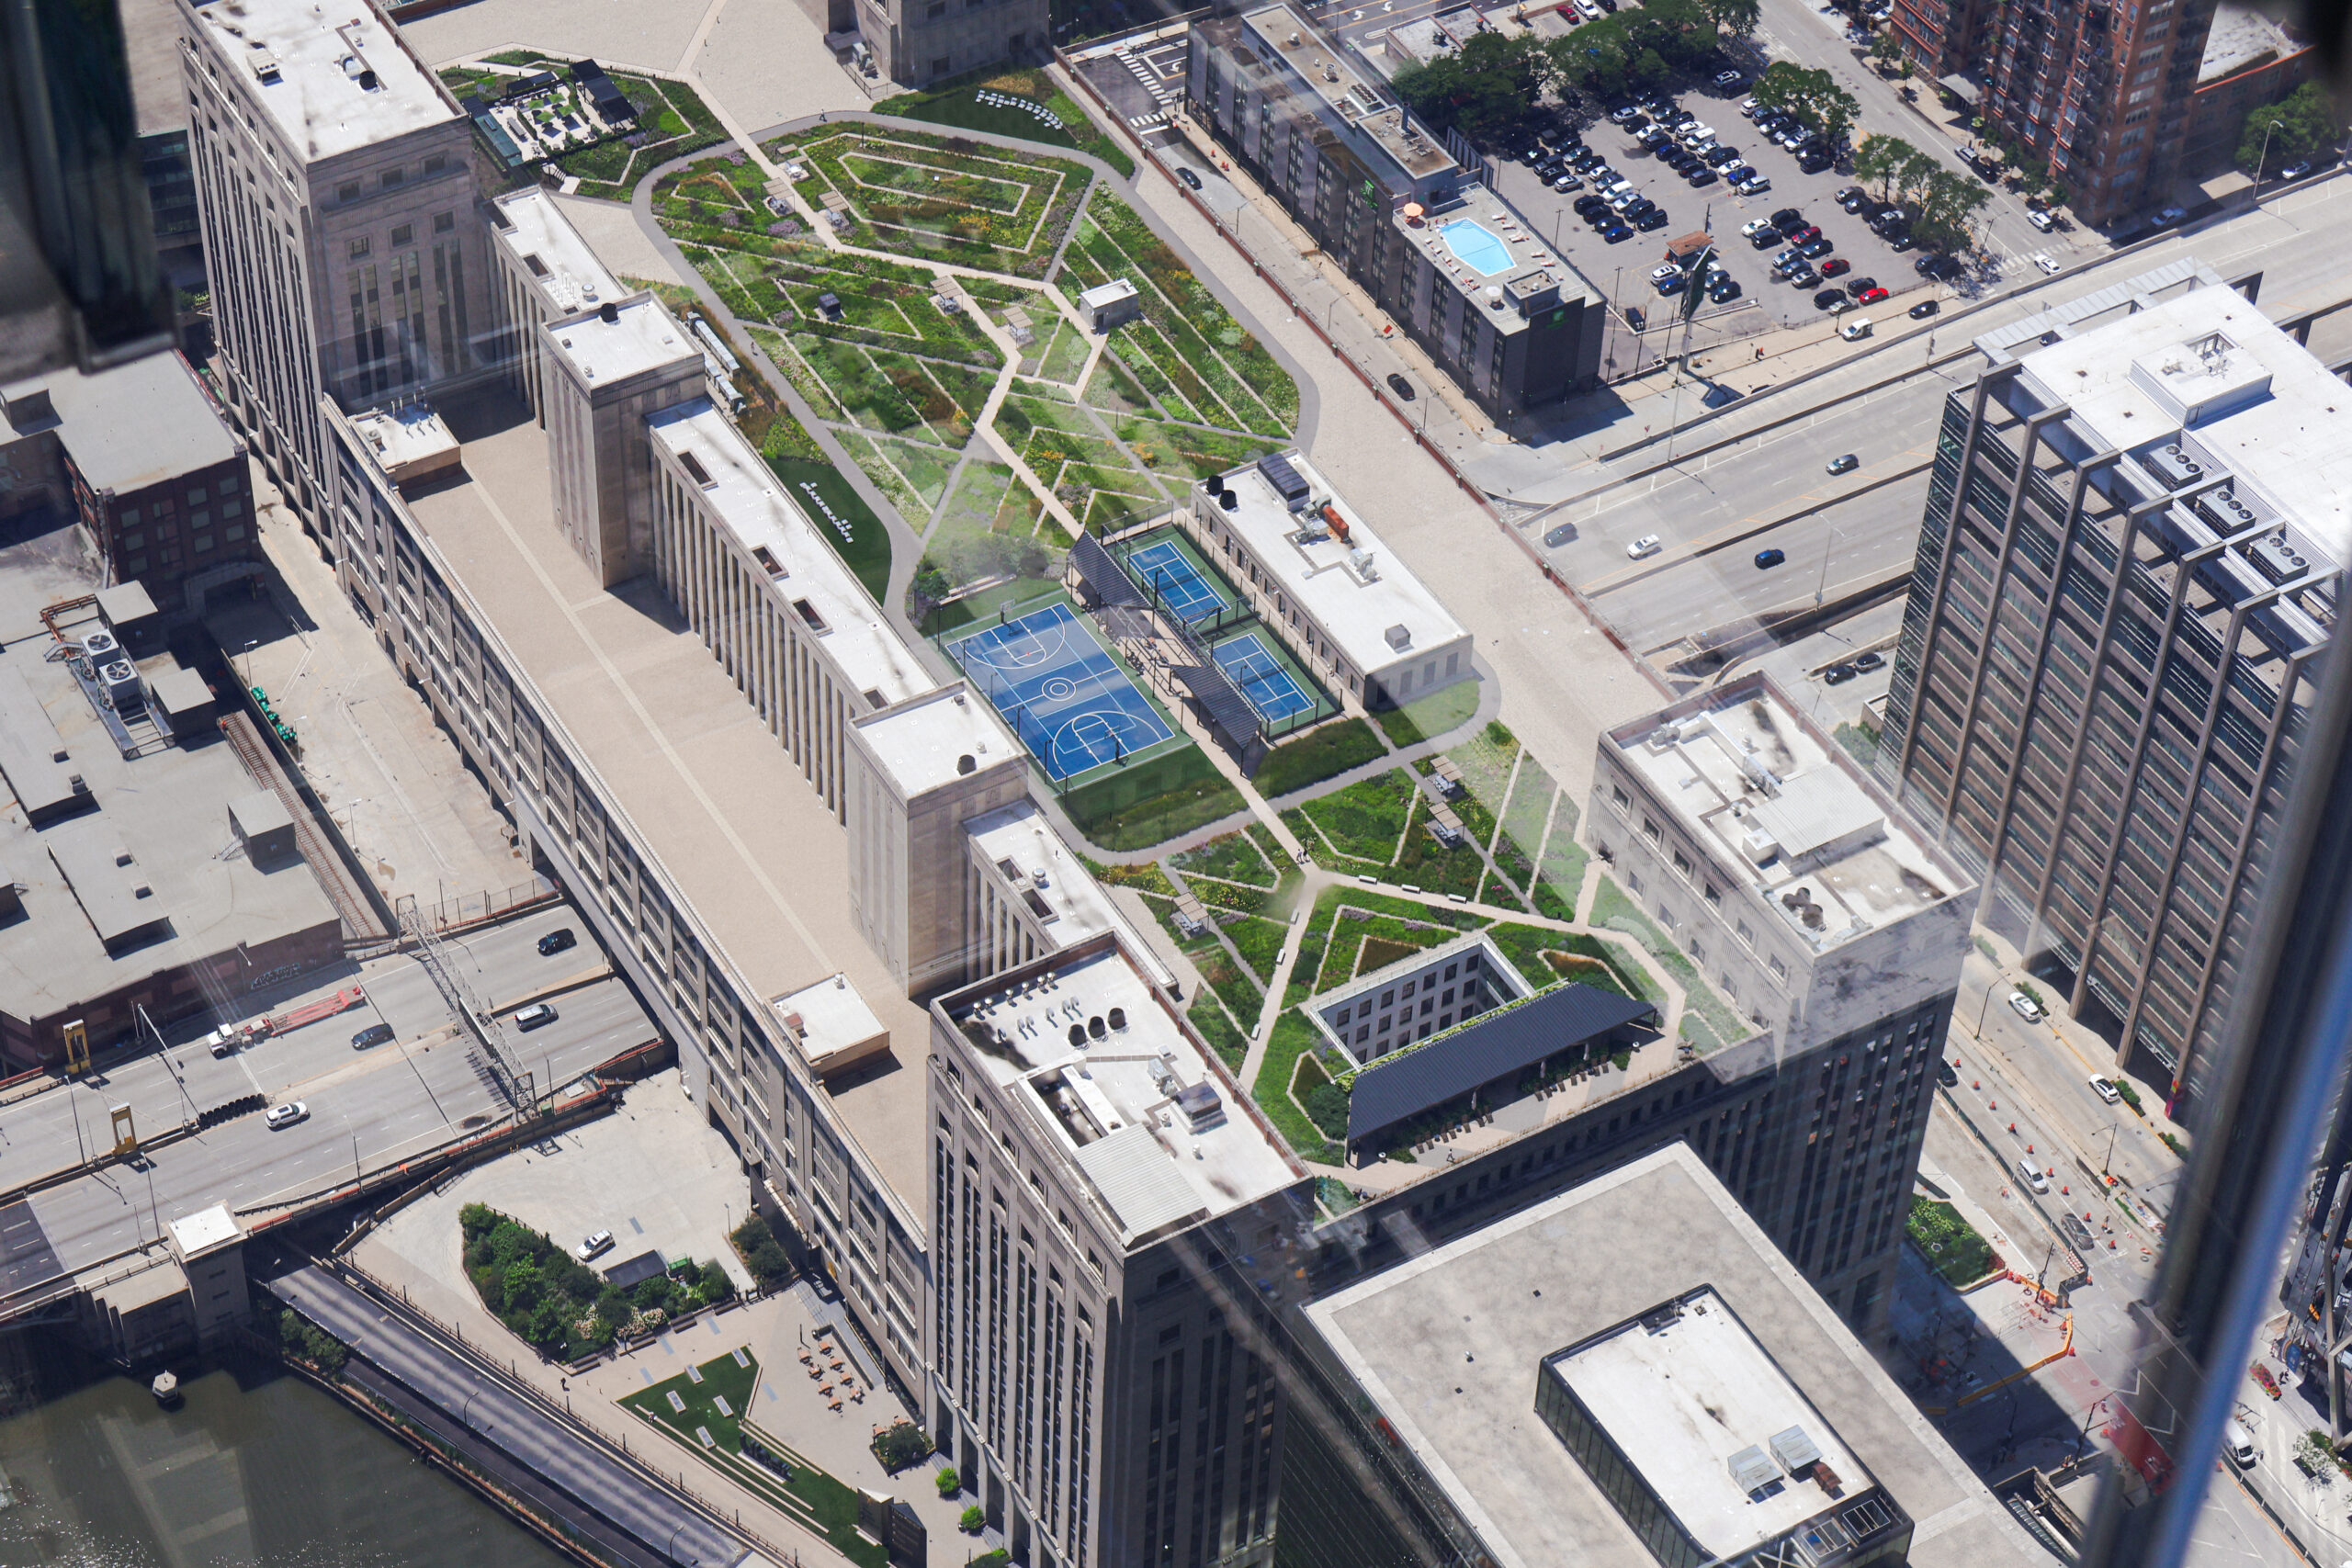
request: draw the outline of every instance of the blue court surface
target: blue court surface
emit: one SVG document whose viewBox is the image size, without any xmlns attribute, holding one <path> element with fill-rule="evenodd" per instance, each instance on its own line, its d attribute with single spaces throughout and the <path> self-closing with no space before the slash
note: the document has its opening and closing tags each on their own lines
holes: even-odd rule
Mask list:
<svg viewBox="0 0 2352 1568">
<path fill-rule="evenodd" d="M 1130 756 L 1172 736 L 1172 730 L 1067 605 L 1056 604 L 1001 626 L 990 627 L 948 645 L 947 652 L 1012 726 L 1053 781 L 1058 782 Z"/>
<path fill-rule="evenodd" d="M 1134 551 L 1125 558 L 1129 573 L 1138 583 L 1157 590 L 1161 605 L 1186 624 L 1201 621 L 1231 607 L 1229 602 L 1173 542 L 1162 539 Z"/>
<path fill-rule="evenodd" d="M 1212 656 L 1261 716 L 1271 723 L 1316 708 L 1317 699 L 1301 685 L 1252 632 L 1229 639 L 1216 648 Z"/>
</svg>

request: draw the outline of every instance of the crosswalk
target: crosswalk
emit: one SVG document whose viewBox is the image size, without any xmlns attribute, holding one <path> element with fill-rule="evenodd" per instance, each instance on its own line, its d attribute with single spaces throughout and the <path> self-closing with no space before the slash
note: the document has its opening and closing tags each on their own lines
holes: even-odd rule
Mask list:
<svg viewBox="0 0 2352 1568">
<path fill-rule="evenodd" d="M 1175 96 L 1166 86 L 1156 71 L 1152 70 L 1128 48 L 1119 48 L 1114 56 L 1121 62 L 1159 107 L 1156 112 L 1128 118 L 1130 128 L 1139 131 L 1146 130 L 1166 124 L 1170 113 L 1175 108 Z"/>
</svg>

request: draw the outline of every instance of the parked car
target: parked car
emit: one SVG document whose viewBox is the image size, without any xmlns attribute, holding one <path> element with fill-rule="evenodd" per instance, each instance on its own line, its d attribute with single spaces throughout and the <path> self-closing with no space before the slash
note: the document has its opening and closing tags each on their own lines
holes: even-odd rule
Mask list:
<svg viewBox="0 0 2352 1568">
<path fill-rule="evenodd" d="M 1719 273 L 1714 275 L 1708 287 L 1708 295 L 1711 301 L 1717 304 L 1725 304 L 1741 297 L 1743 288 L 1739 282 L 1726 275 Z"/>
<path fill-rule="evenodd" d="M 1801 246 L 1823 238 L 1822 232 L 1816 224 L 1800 223 L 1796 228 L 1788 231 L 1792 242 Z"/>
<path fill-rule="evenodd" d="M 1858 670 L 1866 671 L 1877 669 L 1883 665 L 1884 660 L 1883 655 L 1875 651 L 1865 651 L 1855 656 L 1853 661 Z"/>
<path fill-rule="evenodd" d="M 1786 273 L 1799 269 L 1804 265 L 1805 259 L 1796 248 L 1792 247 L 1782 251 L 1774 257 L 1771 265 L 1775 271 Z"/>
<path fill-rule="evenodd" d="M 1676 264 L 1668 263 L 1650 270 L 1649 280 L 1655 284 L 1670 277 L 1679 277 L 1683 276 L 1682 268 Z"/>
<path fill-rule="evenodd" d="M 271 1108 L 266 1116 L 266 1126 L 275 1132 L 294 1124 L 307 1118 L 307 1104 L 301 1101 L 291 1101 Z"/>
<path fill-rule="evenodd" d="M 1801 253 L 1809 259 L 1817 259 L 1826 255 L 1834 250 L 1834 243 L 1825 236 L 1818 236 L 1805 242 L 1799 246 Z"/>
<path fill-rule="evenodd" d="M 1851 308 L 1851 302 L 1841 290 L 1831 288 L 1815 294 L 1813 301 L 1817 308 L 1834 315 L 1838 314 Z"/>
<path fill-rule="evenodd" d="M 2047 211 L 2036 209 L 2027 212 L 2027 221 L 2039 231 L 2049 232 L 2056 229 L 2057 221 L 2053 215 Z"/>
<path fill-rule="evenodd" d="M 1791 207 L 1779 209 L 1770 215 L 1772 223 L 1785 232 L 1792 232 L 1804 224 L 1800 209 Z"/>
<path fill-rule="evenodd" d="M 1786 280 L 1792 287 L 1800 290 L 1809 289 L 1821 281 L 1818 275 L 1807 265 L 1788 275 Z"/>
<path fill-rule="evenodd" d="M 1824 278 L 1838 276 L 1850 271 L 1850 263 L 1845 258 L 1833 257 L 1823 262 L 1818 269 Z"/>
<path fill-rule="evenodd" d="M 2177 206 L 2168 206 L 2162 209 L 2154 216 L 2154 225 L 2159 228 L 2170 227 L 2182 221 L 2188 215 L 2185 209 Z"/>
<path fill-rule="evenodd" d="M 517 1030 L 527 1032 L 556 1021 L 558 1015 L 555 1009 L 544 1002 L 526 1007 L 515 1013 L 513 1021 Z"/>
<path fill-rule="evenodd" d="M 1752 247 L 1758 250 L 1768 249 L 1783 242 L 1784 237 L 1778 229 L 1768 226 L 1756 231 L 1750 238 Z"/>
<path fill-rule="evenodd" d="M 1610 119 L 1620 125 L 1627 125 L 1643 118 L 1640 109 L 1630 104 L 1617 106 L 1611 109 L 1609 115 Z"/>
<path fill-rule="evenodd" d="M 586 1236 L 573 1249 L 574 1257 L 583 1264 L 609 1250 L 615 1244 L 615 1237 L 609 1230 L 600 1230 Z"/>
<path fill-rule="evenodd" d="M 1687 279 L 1678 272 L 1668 276 L 1655 280 L 1654 288 L 1661 298 L 1678 295 L 1684 291 L 1687 286 Z"/>
<path fill-rule="evenodd" d="M 2077 1214 L 2070 1211 L 2061 1213 L 2060 1226 L 2069 1244 L 2078 1254 L 2088 1253 L 2096 1249 L 2098 1242 L 2089 1228 Z"/>
<path fill-rule="evenodd" d="M 2120 1091 L 2111 1080 L 2102 1076 L 2092 1076 L 2087 1080 L 2089 1087 L 2103 1101 L 2110 1105 L 2120 1103 L 2121 1099 Z"/>
<path fill-rule="evenodd" d="M 1718 91 L 1726 93 L 1736 90 L 1745 85 L 1746 79 L 1742 73 L 1734 70 L 1725 70 L 1717 73 L 1713 79 L 1713 85 Z"/>
<path fill-rule="evenodd" d="M 1887 289 L 1877 287 L 1870 287 L 1853 295 L 1857 305 L 1869 305 L 1877 303 L 1889 297 Z"/>
<path fill-rule="evenodd" d="M 1936 316 L 1939 310 L 1939 302 L 1931 299 L 1920 302 L 1910 308 L 1907 313 L 1910 318 L 1916 320 L 1923 320 Z"/>
<path fill-rule="evenodd" d="M 571 928 L 566 927 L 548 931 L 539 939 L 537 944 L 537 952 L 543 956 L 555 954 L 571 949 L 576 945 L 577 938 Z"/>
<path fill-rule="evenodd" d="M 1869 199 L 1866 192 L 1858 185 L 1841 188 L 1833 194 L 1833 199 L 1850 213 L 1856 211 L 1861 203 Z"/>
<path fill-rule="evenodd" d="M 1177 169 L 1178 177 L 1182 180 L 1187 186 L 1195 191 L 1203 190 L 1203 182 L 1199 175 L 1190 167 L 1180 164 Z"/>
<path fill-rule="evenodd" d="M 2317 171 L 2321 165 L 2318 159 L 2306 158 L 2289 164 L 2280 170 L 2277 177 L 2282 181 L 2293 181 L 2307 177 Z"/>
<path fill-rule="evenodd" d="M 1628 324 L 1637 332 L 1645 329 L 1645 318 L 1644 312 L 1637 307 L 1627 306 L 1622 313 Z"/>
<path fill-rule="evenodd" d="M 1570 171 L 1562 173 L 1551 181 L 1551 187 L 1557 192 L 1565 193 L 1581 188 L 1584 184 L 1582 177 L 1574 172 Z"/>
<path fill-rule="evenodd" d="M 1638 559 L 1656 554 L 1662 548 L 1662 540 L 1658 535 L 1647 535 L 1638 538 L 1627 547 L 1626 552 L 1629 558 Z"/>
<path fill-rule="evenodd" d="M 2035 253 L 2030 258 L 2033 264 L 2045 275 L 2055 275 L 2063 270 L 2062 265 L 2045 253 Z"/>
<path fill-rule="evenodd" d="M 1760 570 L 1768 570 L 1783 563 L 1786 558 L 1784 550 L 1777 547 L 1770 547 L 1755 553 L 1754 565 Z"/>
<path fill-rule="evenodd" d="M 1899 253 L 1911 249 L 1917 242 L 1908 230 L 1900 230 L 1884 236 L 1890 250 Z"/>
<path fill-rule="evenodd" d="M 1600 227 L 1598 231 L 1606 243 L 1614 244 L 1631 237 L 1634 230 L 1623 223 L 1612 219 Z"/>
<path fill-rule="evenodd" d="M 392 1042 L 396 1033 L 390 1024 L 379 1022 L 363 1029 L 353 1035 L 351 1043 L 354 1049 L 364 1050 Z"/>
<path fill-rule="evenodd" d="M 1759 195 L 1771 189 L 1770 179 L 1760 175 L 1754 175 L 1738 182 L 1736 188 L 1742 195 Z"/>
<path fill-rule="evenodd" d="M 1385 376 L 1385 382 L 1393 392 L 1401 399 L 1409 401 L 1415 400 L 1417 395 L 1413 386 L 1400 374 L 1392 371 Z"/>
<path fill-rule="evenodd" d="M 1829 667 L 1822 672 L 1822 679 L 1826 684 L 1833 685 L 1844 683 L 1856 678 L 1857 672 L 1849 663 L 1840 662 Z"/>
<path fill-rule="evenodd" d="M 1647 232 L 1664 226 L 1669 221 L 1668 216 L 1663 210 L 1652 206 L 1647 206 L 1635 220 L 1635 228 Z"/>
<path fill-rule="evenodd" d="M 1839 456 L 1830 460 L 1826 467 L 1826 472 L 1833 476 L 1841 475 L 1854 470 L 1859 468 L 1859 457 L 1851 453 Z"/>
<path fill-rule="evenodd" d="M 2022 1019 L 2029 1022 L 2041 1022 L 2045 1016 L 2043 1010 L 2035 1000 L 2021 990 L 2012 989 L 2006 998 L 2007 1005 Z"/>
<path fill-rule="evenodd" d="M 1757 176 L 1755 171 L 1744 162 L 1736 162 L 1721 168 L 1719 172 L 1726 185 L 1737 189 Z"/>
</svg>

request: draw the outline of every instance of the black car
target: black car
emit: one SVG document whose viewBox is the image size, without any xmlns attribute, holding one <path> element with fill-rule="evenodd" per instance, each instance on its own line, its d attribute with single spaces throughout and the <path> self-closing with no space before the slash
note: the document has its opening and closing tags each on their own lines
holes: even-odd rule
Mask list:
<svg viewBox="0 0 2352 1568">
<path fill-rule="evenodd" d="M 1556 547 L 1573 540 L 1577 536 L 1576 525 L 1571 523 L 1564 523 L 1550 530 L 1544 537 L 1544 543 L 1548 547 Z"/>
<path fill-rule="evenodd" d="M 1588 216 L 1606 207 L 1606 201 L 1596 193 L 1579 197 L 1572 205 L 1572 209 L 1580 216 Z"/>
<path fill-rule="evenodd" d="M 1743 291 L 1742 287 L 1736 280 L 1719 274 L 1709 288 L 1708 292 L 1711 301 L 1717 304 L 1727 303 L 1740 297 Z"/>
<path fill-rule="evenodd" d="M 1799 247 L 1802 254 L 1810 259 L 1818 259 L 1834 252 L 1834 244 L 1826 235 L 1807 242 Z"/>
<path fill-rule="evenodd" d="M 1851 277 L 1844 286 L 1850 296 L 1858 299 L 1866 291 L 1879 287 L 1876 278 L 1868 276 Z"/>
<path fill-rule="evenodd" d="M 1783 243 L 1784 236 L 1779 229 L 1769 227 L 1759 231 L 1749 238 L 1752 247 L 1760 251 Z"/>
<path fill-rule="evenodd" d="M 1956 1066 L 1949 1060 L 1939 1062 L 1938 1072 L 1939 1082 L 1945 1088 L 1955 1088 L 1959 1080 Z"/>
<path fill-rule="evenodd" d="M 1758 551 L 1754 558 L 1754 565 L 1760 570 L 1767 570 L 1783 563 L 1786 558 L 1784 550 L 1775 547 Z"/>
<path fill-rule="evenodd" d="M 1702 165 L 1691 167 L 1683 176 L 1689 184 L 1695 187 L 1701 187 L 1718 182 L 1719 176 L 1713 170 Z"/>
<path fill-rule="evenodd" d="M 1392 372 L 1385 375 L 1385 381 L 1393 392 L 1405 400 L 1413 400 L 1417 395 L 1412 386 L 1402 375 Z"/>
<path fill-rule="evenodd" d="M 1785 231 L 1803 226 L 1804 220 L 1799 209 L 1786 208 L 1776 211 L 1770 215 L 1770 220 L 1774 227 Z"/>
<path fill-rule="evenodd" d="M 1883 656 L 1874 651 L 1866 651 L 1856 656 L 1852 661 L 1858 670 L 1866 671 L 1881 668 L 1884 662 Z"/>
<path fill-rule="evenodd" d="M 576 935 L 571 928 L 560 928 L 548 933 L 540 938 L 537 945 L 538 953 L 542 955 L 550 955 L 571 949 L 576 945 Z"/>
<path fill-rule="evenodd" d="M 1813 302 L 1818 309 L 1828 310 L 1848 303 L 1842 291 L 1835 288 L 1821 290 L 1814 296 Z"/>
<path fill-rule="evenodd" d="M 1914 247 L 1917 242 L 1906 229 L 1886 235 L 1886 243 L 1891 250 L 1899 254 Z"/>
<path fill-rule="evenodd" d="M 1642 310 L 1637 307 L 1629 306 L 1624 308 L 1623 314 L 1629 326 L 1637 331 L 1645 330 L 1645 319 Z"/>
<path fill-rule="evenodd" d="M 1669 221 L 1668 215 L 1661 209 L 1653 206 L 1635 220 L 1635 227 L 1645 231 L 1652 231 L 1664 226 Z"/>
<path fill-rule="evenodd" d="M 1188 186 L 1194 191 L 1203 190 L 1203 182 L 1198 174 L 1189 167 L 1179 165 L 1177 169 L 1178 177 Z"/>
<path fill-rule="evenodd" d="M 1842 662 L 1831 666 L 1821 673 L 1824 683 L 1832 685 L 1840 684 L 1855 679 L 1858 673 L 1851 664 Z"/>
<path fill-rule="evenodd" d="M 1606 243 L 1613 244 L 1631 237 L 1634 231 L 1623 223 L 1612 220 L 1610 223 L 1600 228 L 1599 232 Z"/>
<path fill-rule="evenodd" d="M 390 1043 L 395 1038 L 395 1032 L 390 1025 L 379 1022 L 369 1026 L 356 1032 L 352 1038 L 352 1044 L 355 1049 L 368 1049 Z"/>
<path fill-rule="evenodd" d="M 1939 310 L 1939 303 L 1932 299 L 1921 302 L 1910 308 L 1907 313 L 1910 318 L 1916 320 L 1924 320 L 1937 315 Z"/>
<path fill-rule="evenodd" d="M 1800 172 L 1810 175 L 1818 173 L 1830 166 L 1832 160 L 1826 152 L 1809 152 L 1798 158 L 1798 165 Z"/>
</svg>

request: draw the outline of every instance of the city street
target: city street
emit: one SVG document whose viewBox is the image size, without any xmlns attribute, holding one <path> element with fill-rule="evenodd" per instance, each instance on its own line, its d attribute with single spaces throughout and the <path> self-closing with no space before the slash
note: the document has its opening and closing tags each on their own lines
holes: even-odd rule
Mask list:
<svg viewBox="0 0 2352 1568">
<path fill-rule="evenodd" d="M 111 1146 L 110 1108 L 129 1104 L 142 1137 L 153 1138 L 241 1095 L 260 1091 L 274 1105 L 300 1100 L 308 1117 L 277 1131 L 252 1111 L 111 1168 L 43 1190 L 0 1219 L 0 1266 L 8 1290 L 20 1290 L 58 1270 L 81 1270 L 155 1240 L 162 1224 L 218 1201 L 244 1212 L 280 1202 L 423 1153 L 504 1117 L 510 1107 L 472 1036 L 449 1016 L 431 978 L 414 957 L 398 954 L 288 1000 L 288 1006 L 356 982 L 368 987 L 366 1003 L 217 1060 L 197 1043 L 198 1029 L 174 1029 L 174 1045 L 120 1065 L 101 1079 L 64 1085 L 0 1107 L 0 1160 L 19 1186 Z M 507 1055 L 537 1093 L 656 1037 L 655 1028 L 591 943 L 542 958 L 536 941 L 559 927 L 582 928 L 576 912 L 559 905 L 446 944 L 477 998 L 500 1013 L 550 991 L 557 1021 L 528 1033 L 504 1028 Z M 393 1042 L 356 1051 L 351 1036 L 377 1021 L 392 1026 Z"/>
</svg>

